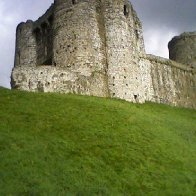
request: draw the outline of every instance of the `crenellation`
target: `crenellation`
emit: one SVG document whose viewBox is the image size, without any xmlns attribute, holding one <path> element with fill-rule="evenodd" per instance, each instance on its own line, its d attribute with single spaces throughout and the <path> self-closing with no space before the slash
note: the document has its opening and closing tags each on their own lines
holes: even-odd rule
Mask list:
<svg viewBox="0 0 196 196">
<path fill-rule="evenodd" d="M 187 33 L 175 38 L 169 44 L 171 60 L 151 55 L 146 55 L 142 31 L 142 26 L 137 14 L 128 0 L 54 0 L 54 4 L 51 5 L 44 15 L 34 22 L 29 20 L 25 23 L 20 23 L 17 28 L 16 33 L 16 41 L 15 64 L 12 74 L 11 81 L 12 88 L 36 92 L 38 91 L 47 92 L 73 93 L 85 95 L 90 95 L 104 97 L 114 97 L 137 103 L 143 103 L 146 101 L 150 101 L 185 107 L 196 108 L 196 71 L 194 64 L 195 45 L 196 41 L 193 33 Z M 187 52 L 181 52 L 188 48 Z M 182 57 L 178 57 L 179 53 Z"/>
</svg>

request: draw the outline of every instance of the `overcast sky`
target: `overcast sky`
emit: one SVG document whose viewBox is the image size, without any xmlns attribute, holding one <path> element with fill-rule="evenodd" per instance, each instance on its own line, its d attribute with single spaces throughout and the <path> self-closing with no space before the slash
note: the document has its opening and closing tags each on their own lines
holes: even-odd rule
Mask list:
<svg viewBox="0 0 196 196">
<path fill-rule="evenodd" d="M 167 44 L 170 39 L 174 36 L 187 31 L 196 31 L 196 0 L 131 0 L 131 1 L 141 20 L 143 25 L 143 30 L 146 48 L 146 52 L 149 53 L 164 57 L 168 57 L 168 53 Z M 54 0 L 0 0 L 0 86 L 10 87 L 10 76 L 14 61 L 15 35 L 15 31 L 17 24 L 28 19 L 36 20 L 40 16 L 43 14 L 53 1 Z"/>
</svg>

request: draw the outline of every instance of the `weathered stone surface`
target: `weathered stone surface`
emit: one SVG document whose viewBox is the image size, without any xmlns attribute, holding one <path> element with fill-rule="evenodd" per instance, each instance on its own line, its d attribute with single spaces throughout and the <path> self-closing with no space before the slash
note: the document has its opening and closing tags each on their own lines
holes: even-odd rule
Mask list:
<svg viewBox="0 0 196 196">
<path fill-rule="evenodd" d="M 196 32 L 186 32 L 188 33 L 184 33 L 179 36 L 174 37 L 168 44 L 169 52 L 170 59 L 171 59 L 180 63 L 186 64 L 190 66 L 191 67 L 195 67 L 196 69 Z"/>
<path fill-rule="evenodd" d="M 87 95 L 91 95 L 103 97 L 106 97 L 108 94 L 107 86 L 104 79 L 106 76 L 99 72 L 92 72 L 88 74 L 84 75 L 79 72 L 75 72 L 59 68 L 48 66 L 40 67 L 36 67 L 30 66 L 32 67 L 17 67 L 12 74 L 12 78 L 16 79 L 12 81 L 12 87 L 17 89 L 36 92 L 40 91 L 41 92 L 52 92 L 67 93 L 71 93 Z"/>
<path fill-rule="evenodd" d="M 139 62 L 141 69 L 141 73 L 144 77 L 142 81 L 143 89 L 145 93 L 145 100 L 155 102 L 168 104 L 176 106 L 188 107 L 192 108 L 196 108 L 196 70 L 189 68 L 182 64 L 177 63 L 173 61 L 158 57 L 151 55 L 147 55 L 146 57 L 142 57 Z"/>
<path fill-rule="evenodd" d="M 47 12 L 35 22 L 29 21 L 22 23 L 17 26 L 16 41 L 15 65 L 12 74 L 12 88 L 30 91 L 34 91 L 72 93 L 105 97 L 114 97 L 123 99 L 134 102 L 154 101 L 155 102 L 196 108 L 195 69 L 187 65 L 180 64 L 170 60 L 145 54 L 142 32 L 142 26 L 131 4 L 128 0 L 78 0 L 74 1 L 70 0 L 55 0 Z"/>
</svg>

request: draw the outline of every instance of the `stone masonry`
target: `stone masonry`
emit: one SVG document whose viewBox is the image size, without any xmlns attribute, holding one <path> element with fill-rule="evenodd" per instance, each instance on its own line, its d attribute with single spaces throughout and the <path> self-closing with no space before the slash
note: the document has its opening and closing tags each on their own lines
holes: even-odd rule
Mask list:
<svg viewBox="0 0 196 196">
<path fill-rule="evenodd" d="M 169 43 L 170 55 L 171 60 L 145 54 L 141 23 L 129 0 L 54 0 L 54 2 L 44 15 L 34 22 L 29 20 L 25 23 L 20 23 L 17 28 L 16 33 L 16 41 L 15 62 L 11 77 L 11 84 L 12 88 L 29 91 L 71 93 L 104 97 L 113 97 L 127 100 L 133 102 L 143 103 L 146 101 L 150 101 L 185 107 L 196 108 L 196 91 L 195 62 L 196 46 L 195 33 L 187 33 L 175 38 Z"/>
<path fill-rule="evenodd" d="M 196 32 L 190 32 L 188 33 L 184 33 L 179 36 L 174 37 L 169 43 L 168 45 L 170 54 L 170 59 L 176 61 L 180 63 L 183 63 L 196 68 Z"/>
</svg>

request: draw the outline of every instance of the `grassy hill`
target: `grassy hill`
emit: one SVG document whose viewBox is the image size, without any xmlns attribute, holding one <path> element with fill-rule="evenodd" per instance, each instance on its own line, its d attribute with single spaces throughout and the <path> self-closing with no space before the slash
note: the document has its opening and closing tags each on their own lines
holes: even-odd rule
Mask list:
<svg viewBox="0 0 196 196">
<path fill-rule="evenodd" d="M 53 94 L 32 93 L 12 91 L 0 88 L 0 195 L 115 195 L 196 195 L 196 110 L 174 108 L 169 106 L 150 103 L 142 104 L 132 104 L 124 101 L 82 96 Z"/>
</svg>

